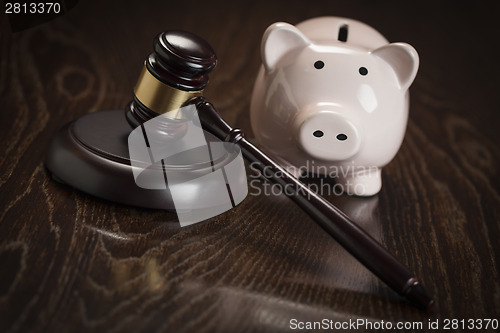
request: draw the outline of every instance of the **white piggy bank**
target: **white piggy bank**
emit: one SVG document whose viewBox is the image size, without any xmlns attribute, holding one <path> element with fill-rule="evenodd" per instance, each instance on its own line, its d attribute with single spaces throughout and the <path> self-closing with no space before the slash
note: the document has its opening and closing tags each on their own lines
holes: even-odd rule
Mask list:
<svg viewBox="0 0 500 333">
<path fill-rule="evenodd" d="M 367 196 L 377 194 L 381 188 L 381 168 L 391 161 L 401 145 L 407 124 L 409 100 L 408 89 L 418 72 L 419 56 L 413 47 L 405 43 L 389 43 L 380 33 L 363 23 L 350 19 L 335 17 L 321 17 L 305 21 L 295 26 L 285 23 L 275 23 L 268 28 L 263 37 L 261 51 L 263 64 L 256 80 L 251 101 L 251 124 L 259 145 L 272 155 L 288 170 L 298 176 L 303 173 L 324 174 L 337 178 L 337 185 L 341 185 L 345 193 Z"/>
</svg>

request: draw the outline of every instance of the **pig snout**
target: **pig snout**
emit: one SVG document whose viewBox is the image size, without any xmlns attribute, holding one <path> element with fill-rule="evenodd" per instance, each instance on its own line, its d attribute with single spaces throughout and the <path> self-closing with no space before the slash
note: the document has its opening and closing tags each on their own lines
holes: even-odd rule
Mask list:
<svg viewBox="0 0 500 333">
<path fill-rule="evenodd" d="M 328 161 L 339 161 L 347 159 L 353 156 L 359 151 L 361 140 L 360 133 L 353 123 L 337 112 L 328 110 L 315 110 L 307 112 L 299 112 L 295 120 L 295 132 L 296 140 L 301 148 L 308 154 L 315 158 Z"/>
</svg>

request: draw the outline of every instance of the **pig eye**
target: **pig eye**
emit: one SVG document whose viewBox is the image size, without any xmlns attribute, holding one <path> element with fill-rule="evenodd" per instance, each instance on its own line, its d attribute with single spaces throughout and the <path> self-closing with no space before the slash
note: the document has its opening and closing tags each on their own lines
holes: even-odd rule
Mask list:
<svg viewBox="0 0 500 333">
<path fill-rule="evenodd" d="M 319 60 L 314 63 L 314 67 L 317 69 L 322 69 L 324 66 L 324 62 Z"/>
<path fill-rule="evenodd" d="M 359 75 L 360 73 L 363 77 L 364 76 L 368 74 L 368 72 L 367 68 L 363 67 L 360 67 L 359 70 Z"/>
<path fill-rule="evenodd" d="M 321 130 L 317 130 L 313 132 L 313 136 L 318 137 L 318 138 L 323 136 L 324 134 Z"/>
</svg>

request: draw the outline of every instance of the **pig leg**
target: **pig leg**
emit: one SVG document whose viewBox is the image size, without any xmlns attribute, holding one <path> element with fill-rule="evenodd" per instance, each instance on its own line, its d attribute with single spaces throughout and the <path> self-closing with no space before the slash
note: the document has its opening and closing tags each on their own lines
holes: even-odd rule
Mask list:
<svg viewBox="0 0 500 333">
<path fill-rule="evenodd" d="M 377 194 L 380 191 L 382 183 L 381 178 L 381 169 L 377 167 L 373 167 L 366 170 L 358 171 L 346 176 L 342 176 L 337 179 L 337 182 L 343 186 L 345 192 L 350 195 L 363 196 L 369 196 Z"/>
</svg>

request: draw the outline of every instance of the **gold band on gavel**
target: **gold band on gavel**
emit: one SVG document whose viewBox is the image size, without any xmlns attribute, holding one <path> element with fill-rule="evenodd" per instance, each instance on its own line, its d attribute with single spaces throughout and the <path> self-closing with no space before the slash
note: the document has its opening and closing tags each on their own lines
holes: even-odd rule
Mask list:
<svg viewBox="0 0 500 333">
<path fill-rule="evenodd" d="M 162 82 L 152 75 L 146 67 L 144 66 L 134 89 L 135 96 L 141 103 L 156 113 L 162 114 L 180 108 L 188 101 L 195 97 L 202 96 L 202 91 L 185 91 L 174 88 Z"/>
</svg>

